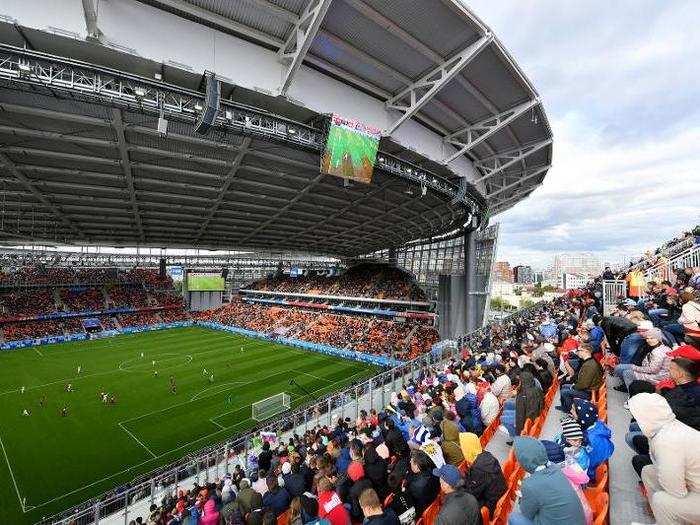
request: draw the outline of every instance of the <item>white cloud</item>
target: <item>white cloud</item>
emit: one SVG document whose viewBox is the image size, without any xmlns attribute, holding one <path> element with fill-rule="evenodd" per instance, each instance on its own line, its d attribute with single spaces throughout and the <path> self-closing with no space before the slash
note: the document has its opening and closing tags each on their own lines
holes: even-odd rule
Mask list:
<svg viewBox="0 0 700 525">
<path fill-rule="evenodd" d="M 550 263 L 554 253 L 570 251 L 593 251 L 609 262 L 636 255 L 655 246 L 700 222 L 700 115 L 697 102 L 700 97 L 696 60 L 700 53 L 700 34 L 695 25 L 700 16 L 700 1 L 654 2 L 650 1 L 584 2 L 537 1 L 533 2 L 495 2 L 479 0 L 467 4 L 498 34 L 541 94 L 554 134 L 554 163 L 543 186 L 523 202 L 494 219 L 502 223 L 498 258 L 541 267 Z"/>
</svg>

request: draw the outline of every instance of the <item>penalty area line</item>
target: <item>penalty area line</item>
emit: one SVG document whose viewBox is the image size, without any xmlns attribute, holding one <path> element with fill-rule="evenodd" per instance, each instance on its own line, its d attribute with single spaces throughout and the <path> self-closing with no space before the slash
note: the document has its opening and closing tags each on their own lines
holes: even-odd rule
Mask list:
<svg viewBox="0 0 700 525">
<path fill-rule="evenodd" d="M 1 436 L 0 437 L 0 446 L 2 449 L 3 454 L 14 486 L 16 494 L 23 512 L 24 514 L 27 510 L 25 503 L 26 497 L 24 500 L 20 493 L 16 479 L 12 468 Z"/>
<path fill-rule="evenodd" d="M 151 455 L 154 459 L 159 457 L 155 454 L 140 440 L 131 432 L 120 422 L 118 424 L 121 429 L 123 430 Z"/>
</svg>

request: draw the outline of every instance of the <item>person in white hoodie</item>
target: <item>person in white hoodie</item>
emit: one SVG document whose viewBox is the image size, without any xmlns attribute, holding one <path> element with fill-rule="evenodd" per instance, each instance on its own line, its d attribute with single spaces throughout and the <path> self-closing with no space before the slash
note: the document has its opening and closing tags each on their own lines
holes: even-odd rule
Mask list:
<svg viewBox="0 0 700 525">
<path fill-rule="evenodd" d="M 700 523 L 700 446 L 700 432 L 677 420 L 675 415 L 665 398 L 658 394 L 640 393 L 629 399 L 629 409 L 639 425 L 641 431 L 649 439 L 649 451 L 653 464 L 645 466 L 642 472 L 642 477 L 652 509 L 658 525 L 668 525 Z"/>
</svg>

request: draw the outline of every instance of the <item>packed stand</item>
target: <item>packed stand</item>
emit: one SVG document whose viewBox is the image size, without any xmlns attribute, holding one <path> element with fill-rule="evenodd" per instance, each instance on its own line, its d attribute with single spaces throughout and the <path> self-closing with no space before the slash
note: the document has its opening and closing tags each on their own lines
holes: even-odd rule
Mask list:
<svg viewBox="0 0 700 525">
<path fill-rule="evenodd" d="M 411 275 L 405 271 L 391 266 L 373 263 L 366 263 L 352 267 L 339 276 L 331 276 L 320 274 L 311 274 L 294 277 L 287 275 L 279 275 L 254 282 L 248 288 L 252 290 L 260 290 L 287 293 L 295 293 L 317 295 L 327 295 L 423 302 L 427 300 L 425 293 L 415 282 Z"/>
<path fill-rule="evenodd" d="M 105 310 L 105 300 L 103 292 L 100 288 L 90 287 L 85 288 L 63 288 L 59 289 L 60 298 L 67 311 L 76 312 Z"/>
<path fill-rule="evenodd" d="M 220 481 L 169 494 L 150 509 L 149 523 L 174 525 L 200 523 L 229 525 L 247 523 L 312 524 L 401 524 L 416 523 L 453 525 L 482 523 L 482 515 L 496 515 L 513 490 L 507 480 L 517 473 L 516 461 L 532 474 L 522 483 L 521 515 L 513 515 L 514 523 L 549 523 L 550 513 L 557 513 L 558 523 L 586 524 L 584 506 L 575 488 L 563 472 L 563 466 L 549 461 L 542 443 L 530 437 L 533 421 L 543 422 L 547 399 L 554 393 L 560 356 L 556 346 L 539 328 L 549 320 L 566 322 L 571 310 L 564 302 L 544 309 L 544 314 L 510 321 L 490 331 L 482 340 L 463 349 L 461 355 L 440 365 L 422 366 L 413 380 L 389 395 L 389 402 L 380 412 L 360 410 L 358 419 L 332 417 L 330 426 L 320 424 L 321 412 L 309 412 L 313 429 L 284 441 L 265 442 L 259 452 L 249 458 L 247 471 L 237 466 Z M 484 447 L 498 423 L 511 410 L 515 456 L 503 465 Z"/>
<path fill-rule="evenodd" d="M 145 308 L 150 306 L 145 290 L 139 286 L 113 286 L 108 290 L 110 305 L 111 308 Z"/>
<path fill-rule="evenodd" d="M 700 449 L 696 446 L 700 441 L 700 386 L 698 379 L 700 368 L 700 267 L 677 269 L 668 279 L 656 282 L 646 282 L 642 273 L 633 268 L 624 276 L 628 284 L 626 292 L 608 316 L 602 316 L 602 284 L 599 279 L 573 298 L 585 321 L 580 329 L 581 339 L 590 341 L 594 356 L 618 381 L 615 390 L 629 394 L 629 399 L 625 404 L 631 415 L 625 442 L 633 451 L 632 467 L 640 479 L 643 492 L 658 523 L 700 523 Z M 574 404 L 589 403 L 591 392 L 574 387 L 569 395 Z"/>
<path fill-rule="evenodd" d="M 134 313 L 117 315 L 116 317 L 122 328 L 133 327 L 139 327 L 148 325 L 157 324 L 162 322 L 157 312 L 136 312 Z"/>
<path fill-rule="evenodd" d="M 43 289 L 20 289 L 4 291 L 0 292 L 0 320 L 34 316 L 57 312 L 58 310 L 51 290 Z"/>
<path fill-rule="evenodd" d="M 305 311 L 297 308 L 271 307 L 235 300 L 219 308 L 197 313 L 195 318 L 204 321 L 212 321 L 231 326 L 235 326 L 263 333 L 276 333 L 283 336 L 352 350 L 360 352 L 404 359 L 408 359 L 429 351 L 439 339 L 437 331 L 433 328 L 418 324 L 402 323 L 376 319 L 372 317 L 331 314 L 314 311 Z"/>
</svg>

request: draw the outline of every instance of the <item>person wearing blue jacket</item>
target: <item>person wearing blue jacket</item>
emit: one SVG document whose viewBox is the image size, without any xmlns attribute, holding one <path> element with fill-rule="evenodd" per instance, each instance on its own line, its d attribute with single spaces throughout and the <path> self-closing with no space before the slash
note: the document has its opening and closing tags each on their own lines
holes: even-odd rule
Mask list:
<svg viewBox="0 0 700 525">
<path fill-rule="evenodd" d="M 460 422 L 465 431 L 480 435 L 483 433 L 484 427 L 476 395 L 469 393 L 465 393 L 464 388 L 460 386 L 454 389 L 455 403 L 455 408 L 460 418 Z"/>
<path fill-rule="evenodd" d="M 592 484 L 595 480 L 595 472 L 597 467 L 611 457 L 614 451 L 614 445 L 611 439 L 611 431 L 604 422 L 598 419 L 598 414 L 597 407 L 589 401 L 584 399 L 575 399 L 573 404 L 572 413 L 579 423 L 584 433 L 584 442 L 589 459 L 589 464 L 587 472 Z"/>
<path fill-rule="evenodd" d="M 545 447 L 539 440 L 529 437 L 514 437 L 514 449 L 517 460 L 530 475 L 523 480 L 521 487 L 521 498 L 519 504 L 519 512 L 512 512 L 508 519 L 508 525 L 585 525 L 586 521 L 583 509 L 578 496 L 559 466 L 549 463 Z"/>
</svg>

